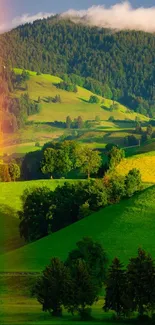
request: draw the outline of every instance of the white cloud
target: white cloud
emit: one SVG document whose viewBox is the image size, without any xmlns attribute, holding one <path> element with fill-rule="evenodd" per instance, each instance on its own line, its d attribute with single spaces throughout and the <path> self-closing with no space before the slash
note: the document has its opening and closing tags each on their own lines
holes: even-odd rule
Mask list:
<svg viewBox="0 0 155 325">
<path fill-rule="evenodd" d="M 111 28 L 117 30 L 127 30 L 125 29 L 134 30 L 140 30 L 148 32 L 155 32 L 155 6 L 148 8 L 141 7 L 137 8 L 133 8 L 131 4 L 127 1 L 119 3 L 107 8 L 103 5 L 89 7 L 87 10 L 81 10 L 77 11 L 71 9 L 65 12 L 60 15 L 61 18 L 69 18 L 75 22 L 81 22 L 88 25 L 92 26 L 103 27 Z M 0 24 L 0 33 L 4 32 L 23 24 L 27 23 L 31 23 L 36 20 L 39 19 L 47 18 L 54 15 L 53 13 L 46 13 L 40 12 L 35 15 L 25 14 L 21 16 L 15 18 L 11 21 L 4 24 Z"/>
<path fill-rule="evenodd" d="M 54 13 L 45 13 L 41 12 L 34 15 L 27 14 L 27 13 L 17 17 L 12 20 L 12 21 L 1 24 L 0 25 L 0 33 L 2 33 L 6 31 L 10 30 L 20 25 L 26 24 L 27 23 L 31 23 L 35 21 L 35 20 L 47 18 L 54 15 L 52 14 Z"/>
<path fill-rule="evenodd" d="M 76 10 L 70 10 L 60 15 L 65 18 L 66 17 L 71 19 L 76 22 L 80 22 L 79 21 L 92 26 L 105 27 L 114 29 L 119 30 L 127 30 L 125 29 L 134 30 L 140 30 L 148 32 L 155 32 L 155 6 L 148 8 L 141 7 L 137 8 L 133 8 L 129 2 L 125 1 L 126 2 L 116 4 L 108 8 L 107 9 L 104 5 L 100 6 L 94 6 L 86 10 L 74 11 Z"/>
</svg>

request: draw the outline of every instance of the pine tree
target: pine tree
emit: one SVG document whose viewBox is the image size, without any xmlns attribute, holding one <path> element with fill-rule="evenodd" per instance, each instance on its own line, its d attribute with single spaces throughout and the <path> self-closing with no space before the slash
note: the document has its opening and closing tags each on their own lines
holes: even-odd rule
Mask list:
<svg viewBox="0 0 155 325">
<path fill-rule="evenodd" d="M 89 272 L 87 264 L 84 260 L 81 259 L 77 259 L 75 264 L 74 265 L 71 270 L 72 280 L 73 282 L 72 293 L 68 308 L 68 310 L 72 312 L 77 311 L 81 316 L 82 318 L 85 314 L 86 308 L 88 306 L 92 306 L 95 301 L 97 301 L 98 297 L 98 288 L 94 283 L 93 279 Z"/>
<path fill-rule="evenodd" d="M 124 294 L 126 289 L 126 273 L 123 267 L 123 266 L 118 258 L 115 258 L 112 263 L 111 267 L 109 269 L 107 282 L 106 291 L 106 295 L 104 309 L 106 311 L 112 310 L 116 312 L 118 317 L 125 313 L 127 308 L 125 304 L 126 299 L 125 298 Z"/>
<path fill-rule="evenodd" d="M 138 256 L 134 258 L 131 258 L 127 268 L 128 290 L 128 295 L 132 304 L 132 310 L 134 311 L 138 311 L 141 316 L 143 315 L 145 311 L 150 310 L 152 309 L 155 303 L 155 295 L 154 297 L 155 291 L 155 266 L 153 261 L 150 255 L 147 255 L 145 251 L 139 248 L 138 252 Z"/>
</svg>

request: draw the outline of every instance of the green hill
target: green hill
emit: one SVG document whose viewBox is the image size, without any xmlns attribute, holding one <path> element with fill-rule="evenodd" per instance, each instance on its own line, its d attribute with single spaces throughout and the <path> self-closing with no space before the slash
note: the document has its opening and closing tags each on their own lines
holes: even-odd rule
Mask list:
<svg viewBox="0 0 155 325">
<path fill-rule="evenodd" d="M 110 260 L 116 256 L 121 258 L 122 262 L 126 263 L 130 257 L 136 254 L 138 247 L 142 247 L 151 253 L 155 258 L 155 248 L 154 241 L 155 225 L 154 221 L 155 209 L 155 185 L 145 190 L 131 199 L 122 201 L 116 205 L 110 206 L 66 228 L 43 239 L 8 253 L 0 256 L 0 269 L 7 271 L 41 271 L 48 262 L 52 256 L 58 256 L 64 260 L 67 256 L 68 252 L 75 247 L 75 243 L 84 236 L 90 236 L 101 242 L 107 253 Z"/>
<path fill-rule="evenodd" d="M 82 87 L 78 87 L 78 92 L 76 93 L 66 91 L 56 88 L 56 84 L 60 83 L 61 79 L 55 76 L 48 74 L 37 75 L 36 72 L 28 71 L 30 75 L 30 78 L 27 82 L 27 88 L 22 87 L 18 87 L 12 96 L 19 97 L 23 94 L 28 92 L 30 99 L 37 103 L 39 96 L 41 100 L 41 111 L 37 114 L 29 116 L 27 124 L 22 128 L 13 134 L 5 134 L 0 150 L 1 155 L 6 152 L 10 154 L 13 153 L 25 153 L 36 150 L 35 143 L 39 141 L 40 145 L 52 139 L 57 139 L 61 136 L 71 135 L 76 130 L 68 130 L 62 127 L 57 126 L 54 121 L 64 122 L 69 114 L 72 120 L 80 116 L 82 117 L 83 121 L 90 120 L 95 120 L 96 115 L 100 118 L 101 122 L 97 125 L 89 129 L 81 130 L 86 133 L 90 130 L 101 133 L 99 137 L 103 139 L 100 141 L 95 141 L 96 133 L 91 138 L 92 142 L 97 142 L 91 146 L 102 147 L 108 142 L 116 140 L 117 145 L 121 141 L 123 141 L 123 137 L 129 134 L 133 130 L 134 122 L 137 115 L 142 122 L 148 121 L 149 119 L 143 115 L 134 113 L 133 111 L 122 105 L 116 102 L 118 107 L 110 111 L 110 107 L 113 103 L 113 101 L 99 96 L 100 102 L 99 104 L 93 104 L 89 103 L 89 97 L 94 94 Z M 47 98 L 56 96 L 57 95 L 61 95 L 61 103 L 49 103 Z M 108 131 L 115 132 L 118 134 L 113 133 L 108 140 L 106 136 Z M 15 73 L 19 75 L 22 73 L 22 69 L 14 69 Z M 108 120 L 112 116 L 116 121 L 112 122 Z M 87 142 L 88 144 L 90 139 L 89 138 Z"/>
<path fill-rule="evenodd" d="M 62 19 L 57 16 L 33 22 L 33 24 L 26 24 L 0 36 L 1 56 L 7 66 L 6 60 L 10 62 L 12 66 L 20 67 L 44 73 L 57 74 L 76 74 L 79 76 L 92 78 L 101 83 L 100 89 L 103 97 L 105 93 L 104 85 L 109 86 L 112 93 L 113 98 L 122 99 L 133 109 L 137 108 L 146 115 L 150 116 L 154 115 L 154 101 L 152 89 L 154 85 L 153 73 L 155 65 L 155 53 L 154 34 L 137 31 L 122 31 L 114 33 L 106 29 L 87 26 L 83 24 L 76 24 L 68 20 Z M 142 104 L 138 105 L 140 96 Z M 149 103 L 149 108 L 146 104 Z"/>
</svg>

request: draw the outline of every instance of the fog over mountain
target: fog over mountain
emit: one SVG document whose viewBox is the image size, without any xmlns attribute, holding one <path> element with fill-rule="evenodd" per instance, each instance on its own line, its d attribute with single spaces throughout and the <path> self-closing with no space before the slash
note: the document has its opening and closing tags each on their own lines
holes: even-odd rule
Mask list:
<svg viewBox="0 0 155 325">
<path fill-rule="evenodd" d="M 153 33 L 155 32 L 155 6 L 147 8 L 141 7 L 137 8 L 133 8 L 131 4 L 127 1 L 122 3 L 118 3 L 112 6 L 108 7 L 101 5 L 97 6 L 93 6 L 85 10 L 81 10 L 77 11 L 71 9 L 66 12 L 60 14 L 60 18 L 69 18 L 73 21 L 78 23 L 80 22 L 87 25 L 101 27 L 109 28 L 117 30 L 135 30 L 148 32 Z M 34 15 L 26 13 L 21 16 L 15 18 L 11 21 L 1 24 L 0 25 L 0 33 L 2 33 L 23 24 L 31 23 L 39 19 L 43 19 L 54 15 L 54 13 L 48 12 L 40 12 Z"/>
<path fill-rule="evenodd" d="M 89 25 L 94 26 L 101 27 L 105 27 L 118 30 L 139 30 L 147 32 L 155 32 L 155 7 L 145 8 L 142 7 L 138 8 L 133 8 L 129 2 L 122 2 L 124 3 L 119 3 L 108 8 L 104 6 L 94 6 L 86 10 L 77 11 L 73 10 L 69 10 L 61 15 L 63 17 L 67 17 L 76 22 L 82 22 Z"/>
</svg>

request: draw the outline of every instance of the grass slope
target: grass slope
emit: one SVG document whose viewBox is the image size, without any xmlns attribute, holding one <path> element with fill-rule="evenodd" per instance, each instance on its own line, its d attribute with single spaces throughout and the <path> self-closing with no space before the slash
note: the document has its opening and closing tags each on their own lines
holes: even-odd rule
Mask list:
<svg viewBox="0 0 155 325">
<path fill-rule="evenodd" d="M 0 194 L 1 192 L 0 199 L 0 254 L 3 254 L 7 252 L 12 251 L 24 245 L 24 240 L 20 238 L 19 229 L 19 221 L 17 211 L 21 209 L 21 200 L 20 198 L 24 190 L 28 188 L 38 187 L 42 186 L 46 186 L 53 190 L 59 185 L 63 185 L 65 180 L 38 180 L 38 181 L 11 183 L 0 183 Z M 73 182 L 72 180 L 69 182 Z"/>
<path fill-rule="evenodd" d="M 134 120 L 137 114 L 129 110 L 124 106 L 118 103 L 118 109 L 111 112 L 105 110 L 110 107 L 113 101 L 105 98 L 99 97 L 102 102 L 103 99 L 104 103 L 102 105 L 105 109 L 100 107 L 99 103 L 98 105 L 88 103 L 89 99 L 92 94 L 93 93 L 81 87 L 78 87 L 78 93 L 69 92 L 55 88 L 54 84 L 60 83 L 63 80 L 55 76 L 44 74 L 38 76 L 35 72 L 29 71 L 30 75 L 30 80 L 27 82 L 28 86 L 28 92 L 32 100 L 37 100 L 40 95 L 42 102 L 42 109 L 40 113 L 31 117 L 30 116 L 30 120 L 37 122 L 51 122 L 56 120 L 61 121 L 65 121 L 68 114 L 71 118 L 75 118 L 80 114 L 84 120 L 89 119 L 95 119 L 95 115 L 99 115 L 103 120 L 107 120 L 112 114 L 116 119 L 122 120 L 126 118 Z M 58 94 L 60 94 L 62 100 L 62 104 L 50 104 L 45 101 L 48 96 L 54 96 Z M 15 69 L 15 73 L 20 74 L 22 73 L 22 69 Z M 142 120 L 149 120 L 145 116 L 139 115 Z M 17 96 L 24 92 L 18 90 L 16 93 Z"/>
<path fill-rule="evenodd" d="M 113 115 L 116 120 L 129 120 L 134 121 L 136 116 L 139 115 L 139 118 L 143 121 L 148 121 L 149 119 L 142 115 L 137 114 L 129 110 L 124 106 L 118 103 L 118 108 L 111 112 L 110 113 L 109 108 L 114 101 L 100 97 L 100 104 L 91 104 L 88 102 L 92 92 L 78 86 L 78 92 L 76 93 L 69 92 L 62 90 L 56 88 L 55 84 L 60 83 L 62 79 L 48 74 L 37 75 L 36 72 L 29 71 L 30 75 L 30 80 L 27 81 L 28 90 L 25 90 L 21 87 L 15 91 L 14 96 L 18 97 L 22 94 L 28 92 L 31 99 L 37 101 L 39 96 L 41 99 L 41 109 L 40 113 L 29 117 L 29 121 L 30 123 L 13 135 L 5 135 L 3 142 L 3 147 L 0 148 L 0 155 L 6 152 L 12 153 L 12 151 L 25 153 L 30 150 L 34 150 L 34 143 L 38 141 L 44 143 L 53 139 L 58 138 L 63 134 L 68 134 L 68 130 L 62 128 L 58 128 L 52 125 L 52 122 L 57 121 L 66 121 L 66 116 L 70 115 L 72 119 L 82 116 L 83 120 L 93 120 L 98 115 L 102 121 L 99 130 L 101 133 L 105 131 L 108 132 L 109 130 L 114 131 L 120 129 L 127 128 L 126 122 L 124 126 L 115 124 L 108 121 L 109 117 Z M 47 97 L 53 97 L 58 94 L 60 94 L 63 103 L 52 104 L 47 102 Z M 12 149 L 11 147 L 7 148 L 6 146 L 10 146 L 19 142 L 19 138 L 23 145 L 23 149 L 21 148 L 21 144 L 15 145 Z M 16 74 L 22 74 L 22 69 L 14 69 Z M 107 143 L 105 138 L 104 143 Z M 126 130 L 126 131 L 128 135 L 128 130 Z M 99 147 L 96 144 L 95 147 Z"/>
<path fill-rule="evenodd" d="M 4 269 L 8 271 L 41 271 L 49 262 L 52 256 L 59 256 L 62 260 L 66 258 L 69 251 L 75 247 L 75 243 L 84 236 L 89 236 L 101 242 L 107 253 L 110 260 L 116 256 L 121 258 L 122 262 L 126 263 L 130 257 L 136 254 L 138 247 L 142 247 L 151 253 L 155 258 L 155 246 L 154 241 L 155 225 L 154 221 L 155 209 L 155 186 L 154 186 L 145 190 L 136 196 L 128 200 L 125 200 L 116 205 L 110 206 L 66 228 L 43 239 L 6 254 L 4 256 L 0 255 L 0 269 Z"/>
<path fill-rule="evenodd" d="M 0 194 L 1 192 L 0 199 L 0 205 L 6 205 L 10 208 L 14 209 L 14 211 L 20 210 L 21 206 L 21 200 L 20 198 L 23 193 L 24 190 L 28 188 L 38 187 L 42 187 L 45 186 L 53 190 L 59 185 L 63 185 L 66 180 L 60 179 L 61 180 L 36 180 L 32 181 L 16 182 L 4 183 L 0 182 Z M 74 182 L 77 180 L 67 180 L 69 182 Z"/>
<path fill-rule="evenodd" d="M 126 175 L 131 169 L 136 168 L 140 170 L 142 177 L 143 182 L 154 183 L 155 183 L 155 151 L 151 151 L 143 154 L 138 154 L 134 156 L 132 156 L 126 159 L 123 159 L 117 168 L 118 173 L 119 173 L 122 175 Z M 142 149 L 147 151 L 147 146 Z"/>
</svg>

